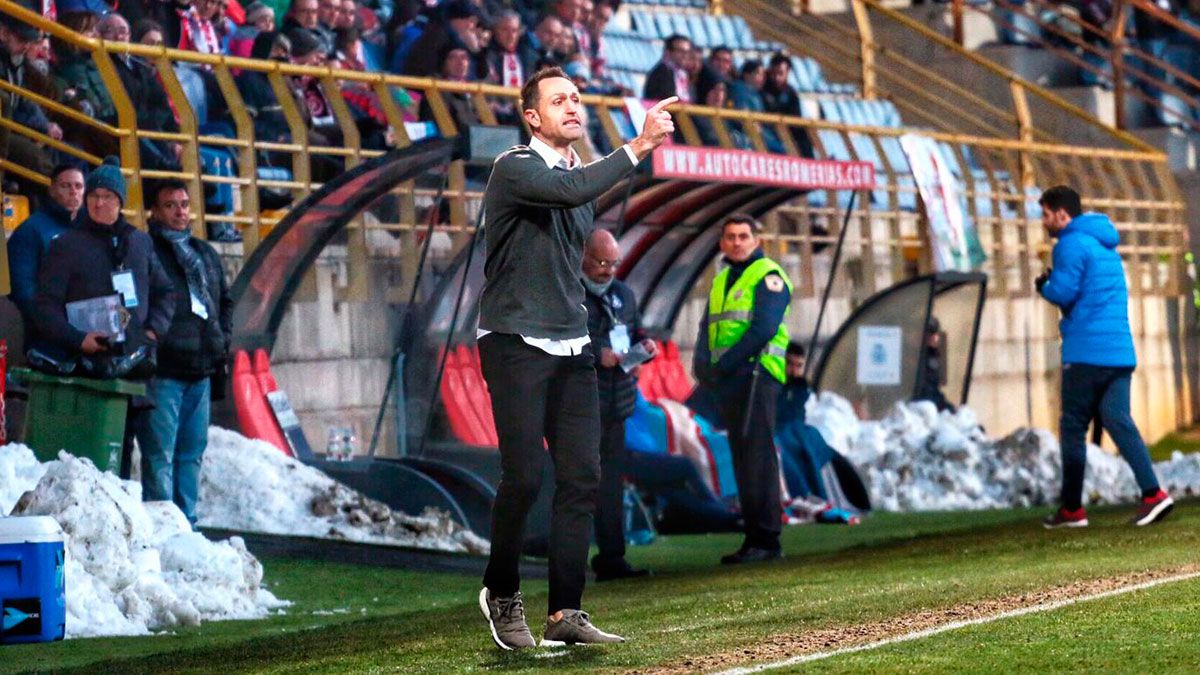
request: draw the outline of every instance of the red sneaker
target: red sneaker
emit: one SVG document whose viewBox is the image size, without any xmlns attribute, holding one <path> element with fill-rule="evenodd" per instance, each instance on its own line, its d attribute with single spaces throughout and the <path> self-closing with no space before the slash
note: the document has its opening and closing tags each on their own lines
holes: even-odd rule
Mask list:
<svg viewBox="0 0 1200 675">
<path fill-rule="evenodd" d="M 1052 514 L 1043 519 L 1043 524 L 1046 529 L 1069 528 L 1080 528 L 1087 527 L 1089 523 L 1087 517 L 1086 510 L 1082 507 L 1076 510 L 1072 511 L 1063 508 L 1059 508 Z"/>
<path fill-rule="evenodd" d="M 1135 526 L 1146 526 L 1162 520 L 1173 510 L 1174 501 L 1166 492 L 1160 489 L 1154 496 L 1143 498 L 1136 514 L 1132 521 Z"/>
</svg>

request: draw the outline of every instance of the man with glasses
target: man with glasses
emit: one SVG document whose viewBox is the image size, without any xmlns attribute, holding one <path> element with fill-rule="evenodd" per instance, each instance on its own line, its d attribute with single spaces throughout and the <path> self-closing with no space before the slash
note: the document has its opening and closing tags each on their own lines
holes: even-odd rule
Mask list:
<svg viewBox="0 0 1200 675">
<path fill-rule="evenodd" d="M 692 42 L 683 35 L 676 34 L 667 38 L 664 43 L 664 52 L 662 58 L 647 75 L 644 87 L 643 98 L 649 100 L 657 100 L 677 95 L 681 102 L 692 102 L 691 89 L 692 78 L 687 66 L 694 49 Z"/>
<path fill-rule="evenodd" d="M 585 303 L 588 313 L 588 328 L 597 375 L 601 425 L 600 456 L 601 477 L 596 499 L 595 534 L 598 552 L 591 562 L 597 581 L 646 576 L 649 572 L 632 568 L 625 559 L 625 544 L 622 478 L 625 461 L 625 421 L 633 412 L 637 394 L 637 367 L 634 346 L 639 345 L 650 358 L 657 353 L 653 340 L 643 339 L 637 302 L 632 289 L 614 276 L 620 261 L 620 249 L 613 235 L 606 230 L 596 229 L 588 239 L 583 256 L 583 284 L 586 290 Z"/>
<path fill-rule="evenodd" d="M 132 226 L 121 213 L 127 196 L 126 185 L 116 157 L 109 157 L 89 174 L 85 182 L 84 209 L 77 226 L 52 241 L 40 270 L 33 309 L 38 351 L 53 360 L 60 369 L 67 363 L 78 362 L 82 370 L 98 377 L 124 376 L 136 379 L 149 377 L 144 371 L 136 374 L 115 371 L 121 361 L 131 367 L 143 361 L 148 363 L 160 336 L 167 334 L 175 311 L 175 291 L 155 252 L 150 236 Z M 97 331 L 85 331 L 68 321 L 66 304 L 116 295 L 122 307 L 123 329 L 118 335 Z M 145 417 L 149 404 L 143 397 L 135 397 L 130 405 L 120 476 L 128 478 L 133 435 Z"/>
</svg>

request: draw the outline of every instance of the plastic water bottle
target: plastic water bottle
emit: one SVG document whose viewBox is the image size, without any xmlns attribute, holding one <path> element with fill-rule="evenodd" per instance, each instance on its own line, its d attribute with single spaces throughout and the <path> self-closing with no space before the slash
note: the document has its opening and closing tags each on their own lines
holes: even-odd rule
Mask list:
<svg viewBox="0 0 1200 675">
<path fill-rule="evenodd" d="M 327 461 L 341 461 L 343 451 L 342 434 L 341 429 L 332 426 L 328 428 L 326 454 Z"/>
<path fill-rule="evenodd" d="M 352 428 L 342 428 L 342 444 L 341 449 L 342 455 L 341 459 L 344 461 L 351 461 L 356 452 L 358 440 Z"/>
</svg>

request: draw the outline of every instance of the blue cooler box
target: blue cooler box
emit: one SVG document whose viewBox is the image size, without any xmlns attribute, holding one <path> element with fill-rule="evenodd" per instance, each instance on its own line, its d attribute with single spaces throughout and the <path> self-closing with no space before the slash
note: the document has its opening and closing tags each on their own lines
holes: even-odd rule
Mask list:
<svg viewBox="0 0 1200 675">
<path fill-rule="evenodd" d="M 29 517 L 0 517 L 0 644 L 45 642 L 64 639 L 66 617 L 64 571 L 65 562 L 64 535 L 57 521 L 47 516 Z"/>
</svg>

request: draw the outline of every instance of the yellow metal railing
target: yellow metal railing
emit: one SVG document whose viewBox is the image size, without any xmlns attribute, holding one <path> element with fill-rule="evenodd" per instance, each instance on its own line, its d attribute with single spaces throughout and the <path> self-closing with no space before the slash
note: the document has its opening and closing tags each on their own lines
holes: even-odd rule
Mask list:
<svg viewBox="0 0 1200 675">
<path fill-rule="evenodd" d="M 1079 125 L 1094 130 L 1097 140 L 1112 146 L 1151 151 L 1155 148 L 1133 135 L 1108 126 L 1093 115 L 1052 92 L 1009 71 L 984 58 L 959 46 L 954 40 L 901 13 L 884 6 L 877 0 L 850 0 L 852 22 L 840 16 L 801 14 L 801 8 L 767 0 L 723 0 L 721 9 L 743 15 L 756 34 L 786 45 L 795 53 L 809 55 L 843 80 L 859 82 L 865 98 L 888 98 L 910 119 L 939 129 L 975 135 L 1010 137 L 1056 142 L 1061 139 L 1038 124 L 1039 120 L 1028 115 L 1030 100 L 1069 116 Z M 879 42 L 875 37 L 882 29 L 910 40 L 933 45 L 957 56 L 966 69 L 951 76 Z M 1010 93 L 1005 105 L 983 94 L 989 91 Z"/>
<path fill-rule="evenodd" d="M 861 43 L 832 32 L 810 43 L 815 52 L 836 43 L 823 62 L 833 73 L 863 78 L 864 91 L 891 98 L 913 122 L 941 119 L 934 129 L 865 127 L 819 120 L 690 105 L 674 107 L 680 133 L 689 145 L 701 145 L 701 129 L 708 127 L 721 147 L 734 147 L 741 138 L 753 149 L 766 152 L 769 129 L 790 154 L 798 154 L 792 131 L 809 135 L 818 158 L 834 158 L 834 145 L 844 147 L 851 158 L 876 162 L 880 188 L 859 200 L 848 241 L 864 268 L 863 282 L 869 289 L 932 267 L 921 210 L 907 166 L 896 166 L 883 145 L 906 133 L 943 143 L 956 162 L 966 196 L 967 209 L 987 251 L 992 294 L 1027 296 L 1049 244 L 1029 206 L 1036 188 L 1066 181 L 1078 185 L 1089 207 L 1109 211 L 1122 234 L 1121 252 L 1128 262 L 1133 294 L 1178 294 L 1182 286 L 1185 243 L 1184 204 L 1162 153 L 1114 135 L 1114 147 L 1097 148 L 1062 145 L 1040 132 L 1022 97 L 1043 94 L 1030 84 L 1008 77 L 1002 85 L 1012 88 L 1015 103 L 1011 111 L 980 103 L 979 111 L 948 116 L 963 101 L 932 94 L 908 101 L 898 94 L 916 86 L 917 74 L 869 39 Z M 240 194 L 240 209 L 231 215 L 197 213 L 196 232 L 212 222 L 232 222 L 245 237 L 243 252 L 248 255 L 279 217 L 259 209 L 259 188 L 290 190 L 299 199 L 318 186 L 311 171 L 313 157 L 325 157 L 350 167 L 383 151 L 364 147 L 339 90 L 350 85 L 375 94 L 397 147 L 411 144 L 404 122 L 413 113 L 397 100 L 400 89 L 426 98 L 440 135 L 455 136 L 458 132 L 445 96 L 463 95 L 481 122 L 494 122 L 493 102 L 517 103 L 519 91 L 484 83 L 459 83 L 210 55 L 81 37 L 7 0 L 0 0 L 0 9 L 92 54 L 118 111 L 117 126 L 106 125 L 50 99 L 21 91 L 56 116 L 75 122 L 117 147 L 130 181 L 128 212 L 136 222 L 144 219 L 141 181 L 150 178 L 177 178 L 187 182 L 195 204 L 201 204 L 205 184 L 230 184 Z M 138 128 L 134 107 L 112 67 L 114 57 L 127 54 L 144 59 L 156 68 L 179 119 L 179 132 L 159 132 Z M 838 196 L 831 192 L 821 207 L 800 198 L 778 209 L 771 219 L 779 234 L 773 245 L 799 256 L 808 275 L 815 250 L 832 234 L 819 234 L 807 224 L 821 224 L 827 233 L 837 233 Z M 207 69 L 214 75 L 238 137 L 203 135 L 175 71 L 180 64 Z M 233 77 L 237 70 L 263 73 L 274 89 L 291 132 L 291 142 L 259 141 Z M 288 77 L 312 77 L 326 93 L 344 142 L 336 146 L 311 144 L 302 112 L 290 92 Z M 409 185 L 397 187 L 398 213 L 359 220 L 354 230 L 385 229 L 411 244 L 420 205 L 431 203 L 434 191 Z M 469 190 L 462 163 L 454 164 L 444 194 L 449 203 L 449 222 L 441 226 L 459 245 L 468 237 L 480 194 Z M 626 115 L 624 99 L 586 95 L 583 99 L 611 148 L 625 142 L 614 118 Z M 139 164 L 138 142 L 143 139 L 179 143 L 182 148 L 180 171 L 147 170 Z M 789 30 L 795 17 L 759 0 L 725 0 L 725 8 L 743 14 L 757 30 L 763 22 Z M 229 148 L 237 158 L 235 177 L 204 175 L 198 152 L 205 145 Z M 289 157 L 291 180 L 258 179 L 259 156 L 263 151 Z M 95 165 L 100 158 L 3 120 L 4 128 Z M 45 183 L 46 178 L 0 159 L 0 168 Z M 860 13 L 881 11 L 873 0 L 856 0 Z M 357 234 L 351 254 L 363 256 L 366 241 Z M 588 140 L 577 148 L 587 160 L 597 153 Z M 802 280 L 802 294 L 812 294 L 814 280 Z M 0 91 L 14 91 L 13 85 L 0 81 Z M 901 205 L 917 201 L 917 212 Z M 907 71 L 908 89 L 898 83 Z M 863 76 L 865 63 L 875 81 Z M 763 36 L 778 39 L 769 29 Z"/>
</svg>

